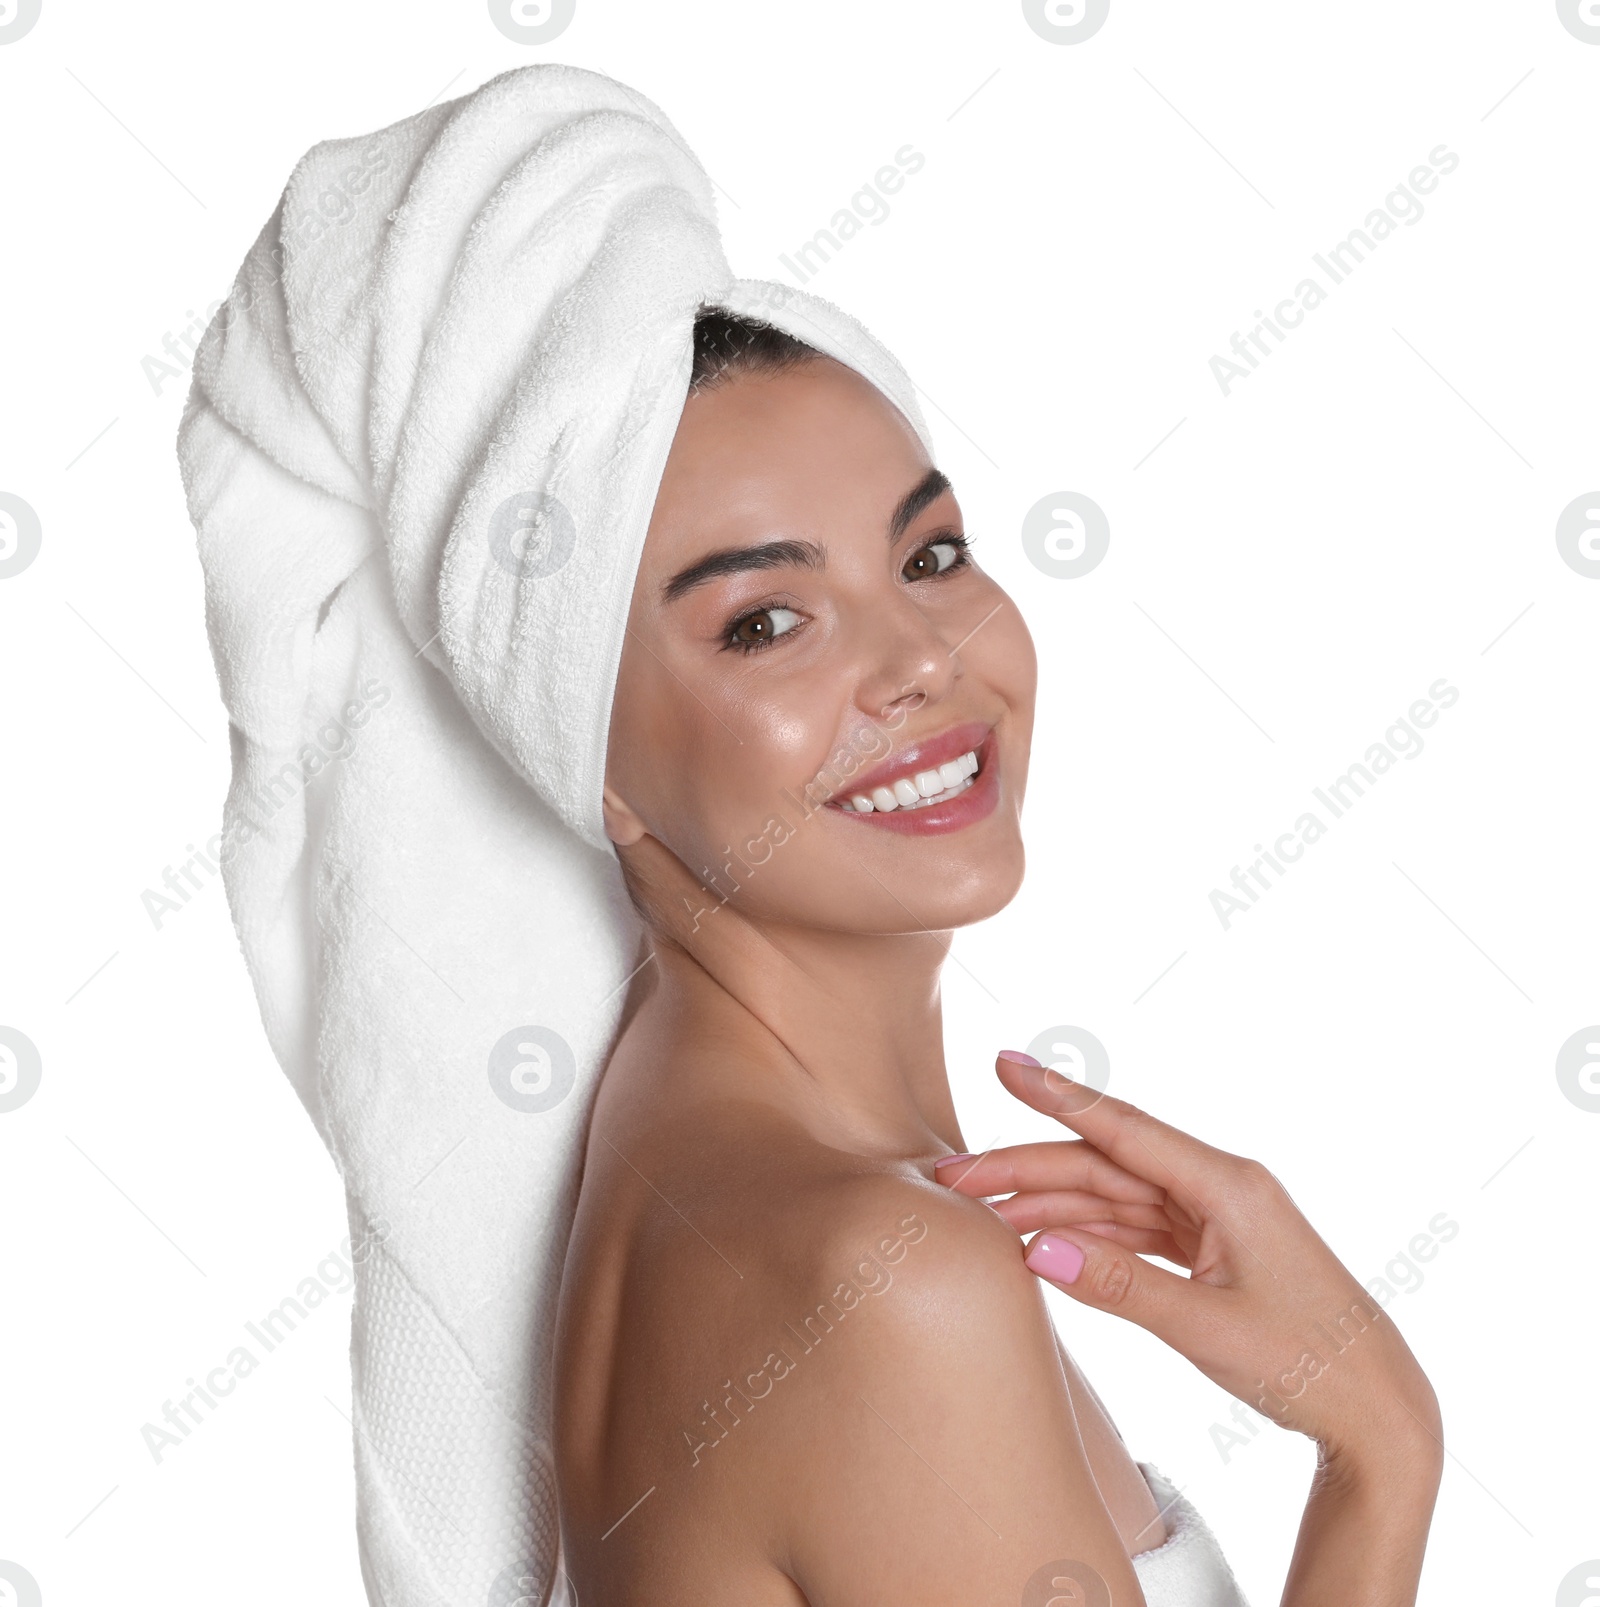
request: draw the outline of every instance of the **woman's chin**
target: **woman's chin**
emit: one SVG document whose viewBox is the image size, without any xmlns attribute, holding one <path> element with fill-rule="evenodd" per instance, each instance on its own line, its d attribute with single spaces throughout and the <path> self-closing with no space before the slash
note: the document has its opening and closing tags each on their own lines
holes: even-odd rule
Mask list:
<svg viewBox="0 0 1600 1607">
<path fill-rule="evenodd" d="M 992 918 L 1008 906 L 1017 896 L 1024 878 L 1025 858 L 1022 846 L 1019 840 L 1004 864 L 989 867 L 986 874 L 975 882 L 958 915 L 950 924 L 954 926 L 970 925 Z"/>
<path fill-rule="evenodd" d="M 996 916 L 1015 899 L 1024 879 L 1025 858 L 1021 839 L 1015 838 L 1001 848 L 984 854 L 979 863 L 947 865 L 933 875 L 921 875 L 899 887 L 894 878 L 884 877 L 883 887 L 897 906 L 902 922 L 908 915 L 913 923 L 902 930 L 940 931 L 973 925 Z"/>
</svg>

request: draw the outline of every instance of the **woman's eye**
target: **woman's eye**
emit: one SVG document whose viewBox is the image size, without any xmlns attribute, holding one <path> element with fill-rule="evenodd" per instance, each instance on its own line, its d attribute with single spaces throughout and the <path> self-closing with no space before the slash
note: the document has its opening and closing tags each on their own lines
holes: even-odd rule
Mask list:
<svg viewBox="0 0 1600 1607">
<path fill-rule="evenodd" d="M 912 580 L 927 578 L 947 571 L 961 563 L 965 556 L 965 545 L 964 541 L 941 541 L 928 544 L 919 549 L 910 556 L 902 570 L 903 577 Z"/>
<path fill-rule="evenodd" d="M 801 621 L 798 611 L 781 607 L 769 607 L 747 614 L 737 621 L 730 632 L 729 645 L 745 649 L 759 648 L 794 629 Z"/>
</svg>

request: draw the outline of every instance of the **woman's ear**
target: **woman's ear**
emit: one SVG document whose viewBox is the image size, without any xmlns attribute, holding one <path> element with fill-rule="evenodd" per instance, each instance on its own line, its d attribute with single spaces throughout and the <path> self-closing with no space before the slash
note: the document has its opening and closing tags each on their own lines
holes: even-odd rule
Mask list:
<svg viewBox="0 0 1600 1607">
<path fill-rule="evenodd" d="M 647 832 L 642 820 L 608 783 L 603 789 L 603 808 L 604 824 L 607 836 L 617 847 L 626 847 L 637 843 Z"/>
</svg>

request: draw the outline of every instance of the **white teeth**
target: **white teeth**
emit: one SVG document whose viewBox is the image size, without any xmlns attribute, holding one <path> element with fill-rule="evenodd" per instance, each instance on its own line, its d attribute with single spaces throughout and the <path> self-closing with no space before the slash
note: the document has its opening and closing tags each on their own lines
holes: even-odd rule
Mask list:
<svg viewBox="0 0 1600 1607">
<path fill-rule="evenodd" d="M 898 808 L 915 808 L 946 801 L 964 791 L 971 784 L 969 779 L 979 771 L 979 763 L 975 749 L 933 769 L 918 772 L 912 777 L 902 777 L 867 794 L 856 794 L 836 800 L 841 808 L 860 813 L 891 812 Z"/>
</svg>

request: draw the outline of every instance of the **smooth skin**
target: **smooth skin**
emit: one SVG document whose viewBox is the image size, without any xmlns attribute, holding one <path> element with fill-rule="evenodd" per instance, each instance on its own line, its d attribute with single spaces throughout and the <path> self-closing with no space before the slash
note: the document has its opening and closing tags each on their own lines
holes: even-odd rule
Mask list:
<svg viewBox="0 0 1600 1607">
<path fill-rule="evenodd" d="M 993 915 L 1015 895 L 1024 867 L 1019 823 L 1033 713 L 1036 662 L 1025 625 L 1004 592 L 963 551 L 962 512 L 898 410 L 853 370 L 822 357 L 776 375 L 740 375 L 688 398 L 665 471 L 635 585 L 612 719 L 604 813 L 650 943 L 595 1105 L 559 1314 L 555 1399 L 564 1560 L 581 1601 L 619 1607 L 892 1607 L 941 1602 L 1012 1607 L 1043 1563 L 1072 1557 L 1098 1572 L 1119 1605 L 1143 1601 L 1130 1558 L 1166 1537 L 1152 1494 L 1102 1407 L 1059 1343 L 1011 1215 L 940 1179 L 934 1163 L 964 1148 L 943 1059 L 938 977 L 954 927 Z M 870 766 L 968 722 L 987 729 L 999 800 L 982 819 L 934 836 L 893 831 L 824 804 L 853 762 Z M 1055 1145 L 1051 1189 L 1088 1206 L 1040 1220 L 1075 1238 L 1089 1219 L 1170 1237 L 1125 1244 L 1135 1254 L 1184 1242 L 1160 1222 L 1178 1196 L 1143 1158 L 1103 1145 Z M 1370 1543 L 1364 1507 L 1317 1494 L 1308 1513 L 1309 1579 Z M 1281 1315 L 1266 1296 L 1235 1308 L 1268 1349 Z M 1339 1592 L 1352 1607 L 1411 1599 Z M 1189 1355 L 1178 1320 L 1162 1336 Z M 1099 1287 L 1090 1265 L 1072 1290 Z"/>
</svg>

